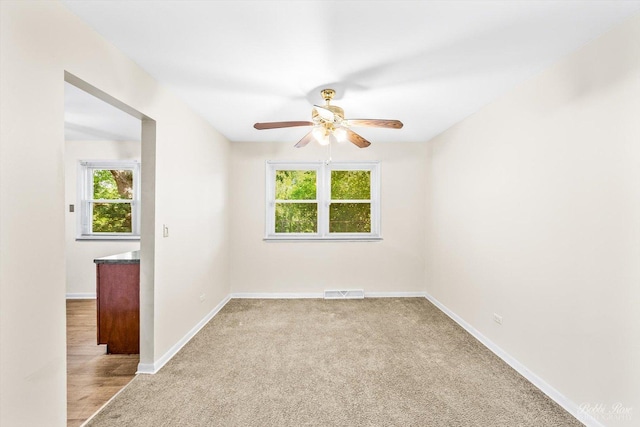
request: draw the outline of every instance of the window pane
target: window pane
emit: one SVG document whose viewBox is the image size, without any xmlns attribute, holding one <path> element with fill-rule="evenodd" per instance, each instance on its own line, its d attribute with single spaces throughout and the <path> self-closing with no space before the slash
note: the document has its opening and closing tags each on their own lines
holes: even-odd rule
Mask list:
<svg viewBox="0 0 640 427">
<path fill-rule="evenodd" d="M 93 171 L 93 199 L 133 199 L 133 170 L 117 170 L 97 169 Z"/>
<path fill-rule="evenodd" d="M 92 226 L 92 232 L 121 233 L 132 233 L 132 205 L 129 203 L 95 203 L 93 207 Z"/>
<path fill-rule="evenodd" d="M 275 210 L 275 233 L 317 233 L 317 203 L 276 203 Z"/>
<path fill-rule="evenodd" d="M 330 206 L 330 216 L 329 231 L 332 233 L 371 233 L 371 207 L 369 203 L 332 203 Z"/>
<path fill-rule="evenodd" d="M 275 200 L 316 200 L 316 171 L 290 170 L 277 170 L 275 177 L 276 183 Z"/>
<path fill-rule="evenodd" d="M 370 200 L 370 171 L 359 170 L 353 171 L 349 171 L 333 170 L 331 173 L 331 200 Z"/>
</svg>

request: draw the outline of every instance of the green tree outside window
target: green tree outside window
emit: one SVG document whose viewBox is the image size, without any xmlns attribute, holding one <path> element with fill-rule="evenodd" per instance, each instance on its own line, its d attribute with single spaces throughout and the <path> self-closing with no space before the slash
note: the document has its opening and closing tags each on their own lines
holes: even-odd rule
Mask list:
<svg viewBox="0 0 640 427">
<path fill-rule="evenodd" d="M 275 175 L 276 185 L 275 227 L 277 233 L 317 233 L 317 207 L 316 196 L 317 192 L 316 185 L 316 171 L 290 170 L 278 170 Z M 308 203 L 292 203 L 289 201 L 308 201 Z"/>
<path fill-rule="evenodd" d="M 318 233 L 317 175 L 315 170 L 275 170 L 275 233 Z M 371 233 L 371 172 L 367 170 L 332 170 L 330 177 L 331 202 L 329 209 L 329 233 Z"/>
<path fill-rule="evenodd" d="M 131 233 L 133 229 L 132 224 L 132 204 L 123 200 L 133 200 L 133 171 L 129 170 L 118 170 L 96 169 L 93 172 L 93 199 L 101 201 L 93 203 L 92 218 L 92 231 L 99 233 Z"/>
<path fill-rule="evenodd" d="M 331 173 L 331 203 L 329 213 L 329 231 L 332 233 L 371 233 L 371 207 L 370 203 L 371 193 L 371 172 L 367 170 L 333 170 Z"/>
</svg>

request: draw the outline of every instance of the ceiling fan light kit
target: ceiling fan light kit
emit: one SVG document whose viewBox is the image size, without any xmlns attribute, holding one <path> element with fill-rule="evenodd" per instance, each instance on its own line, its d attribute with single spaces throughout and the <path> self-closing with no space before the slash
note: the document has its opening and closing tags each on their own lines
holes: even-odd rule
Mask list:
<svg viewBox="0 0 640 427">
<path fill-rule="evenodd" d="M 307 133 L 294 147 L 299 148 L 303 147 L 313 140 L 322 145 L 327 145 L 349 141 L 360 148 L 367 148 L 371 143 L 358 134 L 352 131 L 349 127 L 375 127 L 395 129 L 399 129 L 404 126 L 399 120 L 377 119 L 345 119 L 343 109 L 330 103 L 335 95 L 334 89 L 323 89 L 320 94 L 325 101 L 325 106 L 314 105 L 312 111 L 312 121 L 292 121 L 257 123 L 253 125 L 257 130 L 304 126 L 313 126 L 312 130 Z"/>
</svg>

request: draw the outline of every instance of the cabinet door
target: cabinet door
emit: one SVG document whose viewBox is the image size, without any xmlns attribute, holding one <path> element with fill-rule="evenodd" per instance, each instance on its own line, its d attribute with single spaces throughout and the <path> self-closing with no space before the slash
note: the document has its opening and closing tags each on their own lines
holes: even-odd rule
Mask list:
<svg viewBox="0 0 640 427">
<path fill-rule="evenodd" d="M 107 344 L 107 353 L 134 354 L 139 353 L 139 264 L 97 264 L 98 344 Z"/>
</svg>

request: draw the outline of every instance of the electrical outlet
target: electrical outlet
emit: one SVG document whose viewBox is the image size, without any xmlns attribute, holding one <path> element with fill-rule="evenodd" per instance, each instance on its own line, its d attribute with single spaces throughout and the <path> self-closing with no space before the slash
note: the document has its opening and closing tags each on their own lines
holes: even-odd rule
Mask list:
<svg viewBox="0 0 640 427">
<path fill-rule="evenodd" d="M 168 226 L 167 226 L 163 224 L 163 237 L 169 237 L 169 231 Z"/>
<path fill-rule="evenodd" d="M 206 294 L 201 294 L 199 298 L 199 300 L 201 303 L 205 301 L 206 297 Z"/>
<path fill-rule="evenodd" d="M 495 313 L 493 315 L 493 319 L 497 324 L 502 325 L 503 321 L 503 317 Z"/>
</svg>

